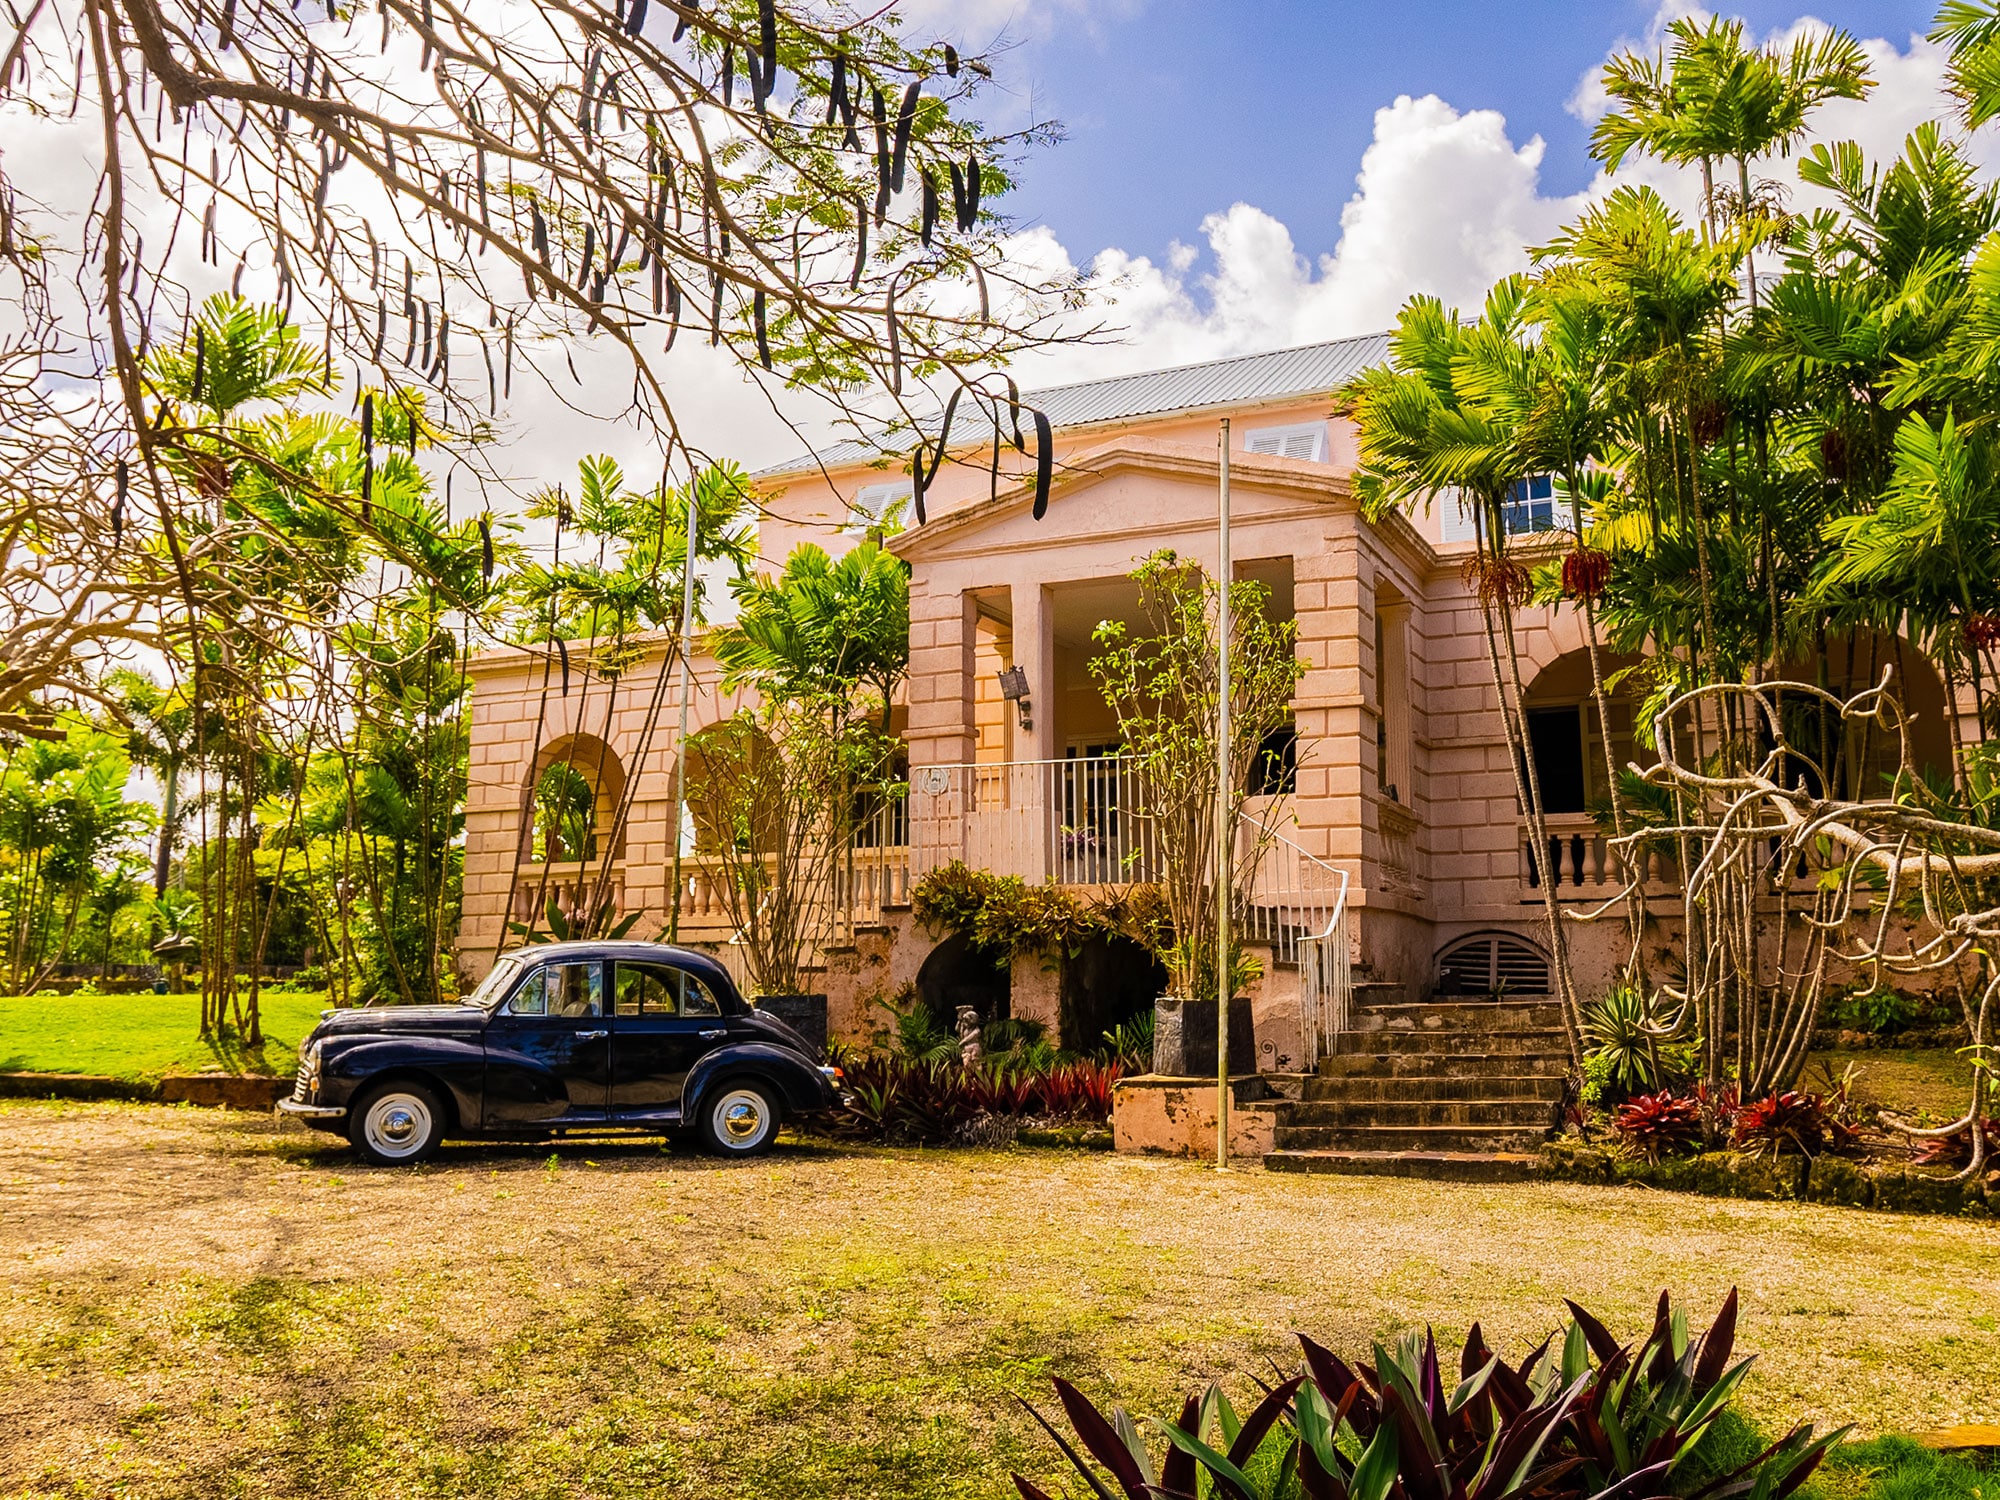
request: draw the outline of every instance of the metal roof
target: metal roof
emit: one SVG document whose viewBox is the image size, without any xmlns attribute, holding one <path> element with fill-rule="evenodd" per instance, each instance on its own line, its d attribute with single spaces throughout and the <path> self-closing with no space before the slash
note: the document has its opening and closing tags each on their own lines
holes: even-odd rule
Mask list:
<svg viewBox="0 0 2000 1500">
<path fill-rule="evenodd" d="M 1388 334 L 1376 334 L 1023 392 L 1022 403 L 1043 410 L 1057 429 L 1202 408 L 1256 404 L 1293 397 L 1330 393 L 1387 358 Z M 787 474 L 820 466 L 830 468 L 868 461 L 908 447 L 908 434 L 884 428 L 871 441 L 847 440 L 761 472 L 765 475 Z M 952 448 L 991 442 L 992 418 L 969 401 L 962 401 L 951 430 Z M 920 424 L 927 434 L 935 434 L 941 412 Z"/>
</svg>

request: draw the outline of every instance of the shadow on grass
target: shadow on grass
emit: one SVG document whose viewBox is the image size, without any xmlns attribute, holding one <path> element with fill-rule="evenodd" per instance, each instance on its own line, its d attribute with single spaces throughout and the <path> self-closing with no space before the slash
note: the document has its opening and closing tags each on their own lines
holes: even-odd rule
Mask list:
<svg viewBox="0 0 2000 1500">
<path fill-rule="evenodd" d="M 1903 1438 L 1894 1436 L 1837 1444 L 1798 1495 L 1801 1500 L 1993 1500 L 2000 1471 L 1976 1458 L 1940 1453 Z M 1674 1474 L 1674 1489 L 1681 1494 L 1697 1491 L 1712 1480 L 1754 1459 L 1770 1445 L 1772 1439 L 1733 1409 L 1720 1415 L 1699 1447 Z"/>
<path fill-rule="evenodd" d="M 363 1170 L 443 1175 L 461 1171 L 516 1173 L 580 1170 L 657 1174 L 734 1170 L 759 1163 L 784 1163 L 862 1158 L 873 1154 L 870 1148 L 813 1137 L 782 1137 L 769 1155 L 746 1162 L 720 1158 L 704 1152 L 691 1140 L 668 1140 L 655 1135 L 592 1134 L 571 1131 L 560 1138 L 466 1140 L 449 1138 L 431 1161 L 406 1168 L 367 1168 Z M 296 1166 L 341 1171 L 363 1166 L 343 1135 L 314 1131 L 310 1136 L 285 1135 L 274 1145 L 275 1154 Z"/>
</svg>

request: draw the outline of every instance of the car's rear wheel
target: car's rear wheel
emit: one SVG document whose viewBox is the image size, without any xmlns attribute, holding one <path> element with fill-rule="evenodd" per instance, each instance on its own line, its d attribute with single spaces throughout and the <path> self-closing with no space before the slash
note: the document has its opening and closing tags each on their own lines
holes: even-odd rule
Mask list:
<svg viewBox="0 0 2000 1500">
<path fill-rule="evenodd" d="M 780 1118 L 776 1101 L 765 1085 L 734 1081 L 724 1084 L 701 1108 L 697 1137 L 705 1150 L 723 1157 L 748 1157 L 767 1153 L 776 1139 Z"/>
<path fill-rule="evenodd" d="M 442 1102 L 431 1088 L 416 1082 L 395 1080 L 364 1092 L 349 1115 L 349 1139 L 363 1158 L 374 1165 L 408 1165 L 425 1160 L 435 1154 L 443 1137 L 445 1118 Z"/>
</svg>

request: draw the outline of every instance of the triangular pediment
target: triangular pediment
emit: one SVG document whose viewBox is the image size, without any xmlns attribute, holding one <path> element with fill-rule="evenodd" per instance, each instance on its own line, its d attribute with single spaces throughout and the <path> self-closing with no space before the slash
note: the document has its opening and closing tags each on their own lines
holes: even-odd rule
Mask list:
<svg viewBox="0 0 2000 1500">
<path fill-rule="evenodd" d="M 890 540 L 889 549 L 914 562 L 1013 547 L 1042 547 L 1067 538 L 1099 540 L 1128 535 L 1138 537 L 1213 522 L 1217 508 L 1220 458 L 1213 447 L 1159 439 L 1121 438 L 1076 454 L 1054 474 L 1047 512 L 1039 522 L 1033 517 L 1033 479 L 1004 488 L 996 495 L 927 522 Z M 1354 505 L 1348 476 L 1322 464 L 1270 455 L 1231 453 L 1232 511 L 1247 521 Z"/>
</svg>

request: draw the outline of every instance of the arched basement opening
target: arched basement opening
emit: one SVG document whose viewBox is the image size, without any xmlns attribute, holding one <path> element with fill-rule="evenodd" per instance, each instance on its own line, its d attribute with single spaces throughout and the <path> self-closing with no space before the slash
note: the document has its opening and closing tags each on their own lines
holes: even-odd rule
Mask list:
<svg viewBox="0 0 2000 1500">
<path fill-rule="evenodd" d="M 1167 973 L 1154 955 L 1137 942 L 1118 934 L 1097 934 L 1084 941 L 1077 952 L 1063 962 L 1059 996 L 1059 1023 L 1063 1045 L 1078 1052 L 1095 1052 L 1104 1046 L 1104 1034 L 1152 1010 L 1158 998 L 1166 992 Z"/>
<path fill-rule="evenodd" d="M 947 1032 L 955 1032 L 958 1007 L 972 1005 L 984 1024 L 1011 1016 L 1011 978 L 1008 966 L 996 963 L 991 953 L 974 947 L 968 937 L 954 934 L 937 945 L 923 962 L 916 979 L 917 996 L 935 1023 Z"/>
</svg>

